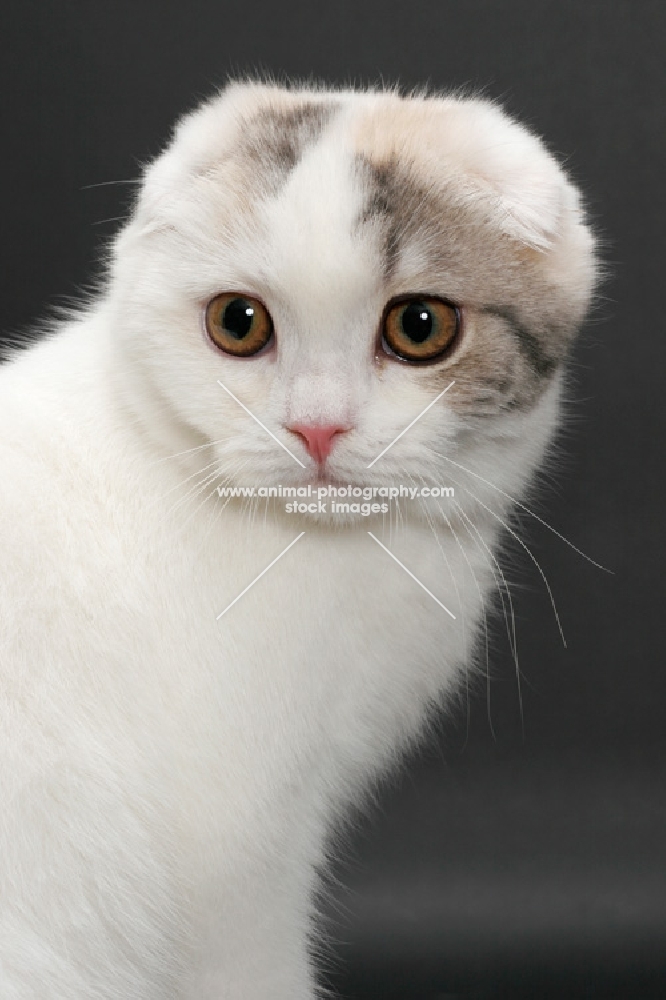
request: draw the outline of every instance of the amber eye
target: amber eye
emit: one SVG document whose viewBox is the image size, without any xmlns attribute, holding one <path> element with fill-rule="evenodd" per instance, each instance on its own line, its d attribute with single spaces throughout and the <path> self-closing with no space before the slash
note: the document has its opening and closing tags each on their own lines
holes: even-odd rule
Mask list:
<svg viewBox="0 0 666 1000">
<path fill-rule="evenodd" d="M 223 293 L 212 299 L 207 305 L 205 316 L 207 333 L 215 345 L 227 353 L 241 357 L 248 357 L 261 351 L 269 342 L 273 335 L 273 323 L 267 310 L 257 299 L 235 293 Z"/>
<path fill-rule="evenodd" d="M 452 342 L 459 328 L 460 317 L 459 310 L 454 306 L 440 299 L 429 297 L 415 297 L 398 301 L 388 311 L 385 317 L 383 331 L 383 338 L 390 351 L 402 359 L 417 362 L 425 362 L 435 360 L 443 354 Z"/>
</svg>

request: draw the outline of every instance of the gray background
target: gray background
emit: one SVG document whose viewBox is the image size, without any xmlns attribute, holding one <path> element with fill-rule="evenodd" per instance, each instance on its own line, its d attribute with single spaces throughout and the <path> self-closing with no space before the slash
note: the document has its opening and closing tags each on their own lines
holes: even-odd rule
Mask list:
<svg viewBox="0 0 666 1000">
<path fill-rule="evenodd" d="M 604 292 L 572 359 L 569 415 L 556 484 L 544 481 L 539 511 L 562 533 L 613 572 L 598 571 L 538 524 L 523 517 L 522 530 L 551 582 L 569 646 L 563 649 L 543 586 L 529 558 L 514 543 L 504 561 L 516 598 L 524 707 L 522 727 L 513 667 L 499 617 L 493 629 L 490 710 L 483 686 L 443 719 L 427 746 L 380 796 L 380 805 L 354 823 L 329 910 L 335 943 L 328 980 L 348 998 L 433 998 L 453 994 L 481 996 L 666 996 L 666 841 L 663 535 L 664 333 L 662 317 L 666 74 L 666 4 L 644 0 L 531 0 L 333 3 L 116 0 L 112 5 L 60 0 L 15 0 L 0 11 L 0 81 L 1 327 L 7 337 L 21 331 L 47 308 L 69 301 L 96 275 L 101 250 L 128 207 L 130 186 L 87 186 L 136 177 L 139 163 L 160 151 L 174 118 L 234 73 L 262 71 L 341 82 L 393 81 L 482 87 L 544 136 L 585 190 L 610 269 Z"/>
</svg>

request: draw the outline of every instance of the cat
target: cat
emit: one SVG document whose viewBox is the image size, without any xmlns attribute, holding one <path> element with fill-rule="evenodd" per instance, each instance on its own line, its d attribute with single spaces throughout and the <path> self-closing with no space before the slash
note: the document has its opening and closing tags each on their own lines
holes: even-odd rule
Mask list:
<svg viewBox="0 0 666 1000">
<path fill-rule="evenodd" d="M 596 243 L 577 191 L 543 143 L 491 101 L 476 97 L 303 87 L 240 80 L 181 120 L 167 149 L 145 170 L 131 216 L 112 243 L 106 280 L 95 299 L 28 349 L 12 352 L 0 370 L 2 574 L 0 580 L 0 994 L 4 1000 L 310 1000 L 320 994 L 312 956 L 318 945 L 313 902 L 337 823 L 421 735 L 476 661 L 487 606 L 501 580 L 496 548 L 514 501 L 524 496 L 557 428 L 566 356 L 590 304 L 598 274 Z M 285 499 L 278 489 L 317 496 L 322 488 L 370 490 L 369 507 Z M 231 496 L 228 490 L 273 486 L 273 495 Z"/>
</svg>

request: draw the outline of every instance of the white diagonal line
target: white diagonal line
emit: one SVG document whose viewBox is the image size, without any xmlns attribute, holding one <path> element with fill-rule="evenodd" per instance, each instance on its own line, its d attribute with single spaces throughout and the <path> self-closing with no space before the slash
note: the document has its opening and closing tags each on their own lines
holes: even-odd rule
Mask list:
<svg viewBox="0 0 666 1000">
<path fill-rule="evenodd" d="M 385 448 L 383 450 L 366 468 L 370 468 L 422 417 L 431 407 L 435 405 L 452 386 L 456 382 L 453 380 L 431 403 L 427 405 L 423 411 L 417 415 L 405 429 Z"/>
<path fill-rule="evenodd" d="M 282 558 L 291 547 L 296 544 L 305 533 L 305 531 L 302 531 L 269 565 L 265 567 L 251 583 L 215 618 L 218 620 L 253 586 L 258 582 L 258 580 L 270 570 L 280 558 Z"/>
<path fill-rule="evenodd" d="M 381 543 L 372 532 L 368 531 L 368 533 L 373 540 L 412 578 L 435 602 L 456 621 L 456 616 L 415 576 L 388 548 Z"/>
<path fill-rule="evenodd" d="M 237 397 L 219 380 L 217 380 L 218 384 L 239 404 L 248 415 L 254 419 L 259 426 L 265 431 L 304 469 L 305 466 L 276 436 L 270 429 L 263 424 L 241 400 Z"/>
</svg>

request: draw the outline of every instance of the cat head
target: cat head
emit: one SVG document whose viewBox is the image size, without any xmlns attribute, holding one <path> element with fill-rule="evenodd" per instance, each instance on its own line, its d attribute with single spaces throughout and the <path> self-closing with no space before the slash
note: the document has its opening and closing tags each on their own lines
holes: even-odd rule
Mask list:
<svg viewBox="0 0 666 1000">
<path fill-rule="evenodd" d="M 563 362 L 592 296 L 597 271 L 593 236 L 584 219 L 578 192 L 540 141 L 489 101 L 457 97 L 401 97 L 397 93 L 285 89 L 259 84 L 235 84 L 179 123 L 170 147 L 147 169 L 135 211 L 114 245 L 111 296 L 121 353 L 159 404 L 150 419 L 159 422 L 162 439 L 191 440 L 197 462 L 237 485 L 301 484 L 321 479 L 336 483 L 448 482 L 452 458 L 506 489 L 518 489 L 540 457 L 555 424 Z M 369 468 L 374 459 L 435 399 L 436 403 Z"/>
</svg>

